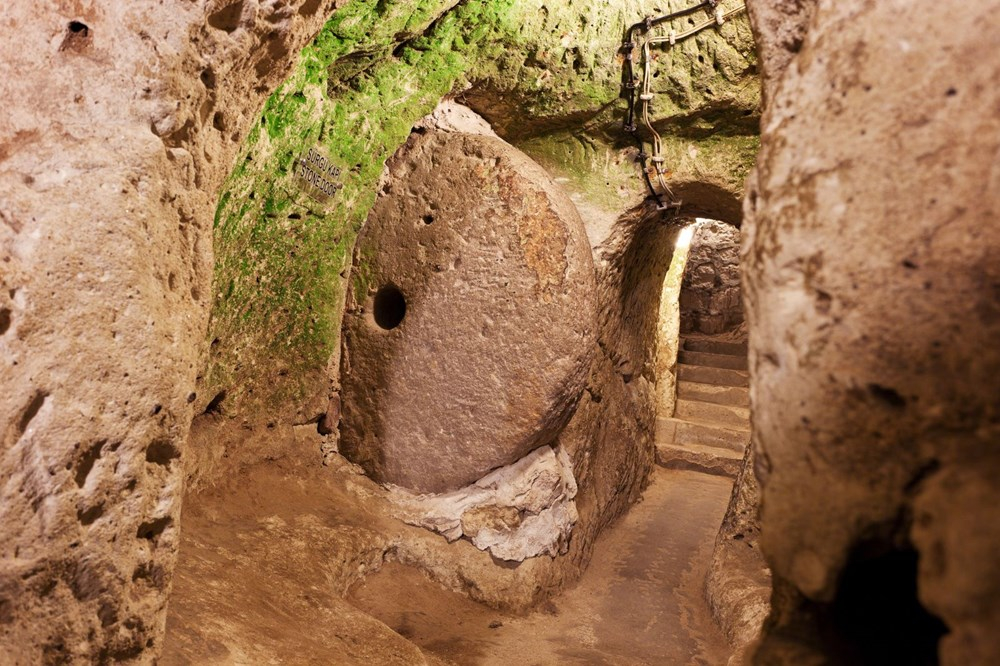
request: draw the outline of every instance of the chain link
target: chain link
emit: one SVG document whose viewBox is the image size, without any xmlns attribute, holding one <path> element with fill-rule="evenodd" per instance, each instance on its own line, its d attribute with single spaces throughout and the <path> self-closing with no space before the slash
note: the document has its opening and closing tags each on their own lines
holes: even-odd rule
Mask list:
<svg viewBox="0 0 1000 666">
<path fill-rule="evenodd" d="M 679 209 L 682 203 L 676 200 L 667 182 L 671 173 L 665 166 L 665 160 L 662 155 L 662 139 L 650 120 L 650 107 L 653 99 L 651 67 L 652 63 L 651 47 L 665 44 L 670 48 L 708 28 L 721 26 L 731 17 L 746 10 L 745 4 L 725 12 L 719 0 L 706 0 L 699 4 L 657 17 L 648 16 L 627 29 L 621 48 L 623 59 L 622 85 L 628 105 L 627 115 L 623 125 L 623 131 L 634 136 L 639 148 L 637 159 L 641 166 L 645 181 L 660 210 Z M 701 8 L 709 11 L 712 18 L 679 33 L 672 30 L 665 36 L 653 36 L 649 34 L 655 26 L 698 12 Z M 639 116 L 650 136 L 651 152 L 647 156 L 644 143 L 636 125 L 637 107 Z M 635 47 L 640 47 L 642 77 L 637 79 L 633 67 Z M 645 39 L 639 44 L 635 38 L 638 31 L 643 31 Z M 663 203 L 663 193 L 670 198 L 670 203 Z M 654 178 L 660 190 L 654 186 Z"/>
</svg>

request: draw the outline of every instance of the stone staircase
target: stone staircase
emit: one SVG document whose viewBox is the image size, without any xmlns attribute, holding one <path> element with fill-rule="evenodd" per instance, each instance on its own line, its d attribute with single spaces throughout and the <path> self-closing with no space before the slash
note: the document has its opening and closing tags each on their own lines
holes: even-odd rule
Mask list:
<svg viewBox="0 0 1000 666">
<path fill-rule="evenodd" d="M 658 464 L 668 468 L 692 470 L 735 478 L 750 438 L 750 422 L 747 362 L 747 345 L 705 337 L 682 338 L 678 359 L 677 401 L 674 416 L 670 418 L 658 417 L 656 432 L 656 455 Z"/>
</svg>

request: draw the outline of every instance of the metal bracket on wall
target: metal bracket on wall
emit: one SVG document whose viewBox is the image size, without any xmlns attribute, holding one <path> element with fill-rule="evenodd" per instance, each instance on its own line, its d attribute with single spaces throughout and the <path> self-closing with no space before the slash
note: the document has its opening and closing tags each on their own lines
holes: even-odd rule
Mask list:
<svg viewBox="0 0 1000 666">
<path fill-rule="evenodd" d="M 628 103 L 627 112 L 622 131 L 633 136 L 639 149 L 637 160 L 642 170 L 644 179 L 659 212 L 672 209 L 679 213 L 682 202 L 675 198 L 666 180 L 673 174 L 665 167 L 665 160 L 662 155 L 661 138 L 650 120 L 650 106 L 655 94 L 652 89 L 651 62 L 651 47 L 667 44 L 668 49 L 708 28 L 722 26 L 729 18 L 746 10 L 745 3 L 728 11 L 724 11 L 719 0 L 705 0 L 701 3 L 670 13 L 655 17 L 649 16 L 627 28 L 620 51 L 623 57 L 622 96 Z M 650 35 L 654 27 L 696 13 L 704 9 L 710 13 L 711 18 L 680 32 L 672 31 L 662 36 Z M 636 122 L 638 115 L 650 136 L 651 150 L 650 154 L 645 153 L 645 144 Z M 635 47 L 641 48 L 641 79 L 636 76 L 633 64 Z M 641 43 L 636 42 L 636 37 L 640 32 L 643 38 Z M 669 203 L 664 203 L 664 194 L 670 199 Z M 654 184 L 654 178 L 660 190 Z"/>
</svg>

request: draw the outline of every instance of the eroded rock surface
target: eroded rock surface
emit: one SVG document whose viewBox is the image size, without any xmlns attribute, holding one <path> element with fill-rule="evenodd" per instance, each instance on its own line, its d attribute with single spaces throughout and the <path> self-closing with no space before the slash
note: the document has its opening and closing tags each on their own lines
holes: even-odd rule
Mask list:
<svg viewBox="0 0 1000 666">
<path fill-rule="evenodd" d="M 711 335 L 722 333 L 738 327 L 744 321 L 739 276 L 739 257 L 740 235 L 738 228 L 719 222 L 706 222 L 697 226 L 692 240 L 680 293 L 680 333 L 696 332 Z"/>
<path fill-rule="evenodd" d="M 377 479 L 422 492 L 443 492 L 459 488 L 553 440 L 573 413 L 589 372 L 596 326 L 594 267 L 580 219 L 571 202 L 535 163 L 505 142 L 488 136 L 430 131 L 413 135 L 388 166 L 385 185 L 355 248 L 354 291 L 349 297 L 344 327 L 342 452 Z"/>
<path fill-rule="evenodd" d="M 1000 662 L 1000 582 L 994 550 L 1000 539 L 1000 457 L 996 453 L 1000 407 L 1000 226 L 1000 112 L 997 1 L 967 7 L 922 0 L 915 2 L 817 2 L 805 39 L 791 41 L 784 55 L 764 58 L 769 100 L 762 128 L 762 149 L 747 199 L 743 266 L 750 324 L 753 424 L 762 489 L 762 544 L 775 576 L 775 607 L 757 663 L 911 663 L 984 664 Z M 783 35 L 802 34 L 796 22 L 776 34 L 763 7 L 751 13 L 764 44 L 780 45 Z M 829 623 L 829 610 L 855 622 Z"/>
<path fill-rule="evenodd" d="M 727 637 L 736 654 L 730 664 L 741 664 L 752 643 L 758 638 L 763 623 L 770 609 L 770 573 L 760 549 L 759 499 L 760 492 L 753 468 L 753 448 L 748 447 L 734 483 L 732 495 L 716 540 L 706 582 L 706 596 L 714 618 Z"/>
<path fill-rule="evenodd" d="M 200 353 L 211 300 L 212 249 L 211 234 L 215 195 L 263 101 L 287 73 L 297 53 L 333 9 L 333 0 L 278 3 L 247 2 L 5 3 L 0 14 L 6 32 L 17 37 L 0 43 L 0 97 L 7 101 L 0 122 L 0 550 L 0 659 L 6 663 L 93 663 L 153 658 L 159 649 L 177 547 L 183 476 L 180 457 L 193 413 Z"/>
<path fill-rule="evenodd" d="M 492 472 L 468 487 L 443 495 L 415 495 L 401 488 L 393 488 L 392 498 L 399 504 L 399 515 L 406 522 L 440 532 L 451 542 L 465 536 L 481 549 L 500 559 L 518 561 L 544 554 L 555 556 L 564 552 L 573 526 L 578 517 L 574 499 L 578 490 L 570 462 L 564 450 L 543 446 L 515 463 Z"/>
</svg>

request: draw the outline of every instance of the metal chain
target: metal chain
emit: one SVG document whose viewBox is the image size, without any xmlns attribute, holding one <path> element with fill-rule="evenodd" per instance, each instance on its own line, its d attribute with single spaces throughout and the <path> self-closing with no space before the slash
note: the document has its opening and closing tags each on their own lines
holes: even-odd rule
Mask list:
<svg viewBox="0 0 1000 666">
<path fill-rule="evenodd" d="M 643 21 L 633 24 L 626 31 L 621 50 L 624 59 L 622 76 L 623 96 L 628 102 L 627 114 L 623 127 L 624 132 L 634 135 L 639 151 L 637 159 L 641 166 L 646 184 L 656 202 L 658 210 L 679 209 L 682 202 L 674 200 L 674 196 L 666 180 L 670 173 L 664 166 L 665 160 L 662 155 L 662 140 L 649 118 L 650 104 L 653 98 L 651 68 L 651 47 L 666 44 L 670 48 L 710 27 L 723 25 L 728 19 L 746 9 L 745 4 L 724 12 L 719 0 L 705 0 L 699 4 L 657 17 L 646 17 Z M 656 26 L 697 12 L 702 9 L 710 10 L 713 17 L 682 32 L 671 31 L 665 36 L 650 36 L 650 32 Z M 633 66 L 633 55 L 636 44 L 633 37 L 641 30 L 646 37 L 640 45 L 642 58 L 642 81 L 635 77 Z M 636 123 L 637 109 L 636 88 L 641 90 L 638 96 L 639 114 L 645 127 L 651 136 L 651 154 L 645 154 L 645 143 L 639 133 Z M 654 176 L 663 193 L 671 199 L 670 203 L 665 204 L 653 181 Z"/>
</svg>

